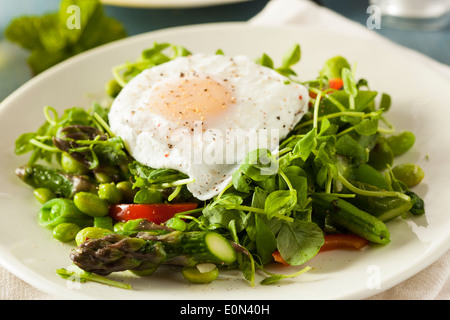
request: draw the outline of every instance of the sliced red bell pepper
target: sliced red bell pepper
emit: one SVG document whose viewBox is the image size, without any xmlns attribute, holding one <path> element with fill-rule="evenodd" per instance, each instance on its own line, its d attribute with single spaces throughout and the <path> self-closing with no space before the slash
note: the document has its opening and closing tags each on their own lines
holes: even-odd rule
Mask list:
<svg viewBox="0 0 450 320">
<path fill-rule="evenodd" d="M 283 258 L 278 250 L 274 252 L 273 251 L 272 256 L 276 262 L 278 262 L 284 265 L 285 266 L 289 266 L 289 265 Z"/>
<path fill-rule="evenodd" d="M 319 252 L 329 251 L 331 250 L 340 249 L 355 250 L 359 250 L 368 245 L 369 241 L 357 235 L 351 234 L 330 234 L 325 236 L 325 241 Z"/>
<path fill-rule="evenodd" d="M 335 78 L 333 79 L 329 79 L 329 87 L 333 89 L 340 90 L 343 86 L 343 80 L 339 78 Z"/>
<path fill-rule="evenodd" d="M 143 218 L 155 223 L 160 224 L 166 221 L 174 216 L 175 214 L 195 209 L 198 205 L 195 203 L 177 203 L 175 204 L 119 204 L 111 205 L 110 208 L 109 213 L 112 218 L 118 221 L 125 221 Z"/>
</svg>

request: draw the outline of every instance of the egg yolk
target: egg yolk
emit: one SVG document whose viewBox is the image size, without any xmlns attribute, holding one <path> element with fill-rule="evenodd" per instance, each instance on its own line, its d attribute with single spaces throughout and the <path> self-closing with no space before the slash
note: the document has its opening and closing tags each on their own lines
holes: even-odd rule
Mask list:
<svg viewBox="0 0 450 320">
<path fill-rule="evenodd" d="M 224 81 L 219 82 L 213 79 L 209 76 L 189 75 L 180 74 L 180 76 L 174 79 L 167 79 L 163 82 L 153 87 L 149 99 L 151 111 L 165 118 L 176 122 L 180 124 L 190 125 L 196 121 L 210 121 L 226 111 L 235 101 L 232 93 Z"/>
</svg>

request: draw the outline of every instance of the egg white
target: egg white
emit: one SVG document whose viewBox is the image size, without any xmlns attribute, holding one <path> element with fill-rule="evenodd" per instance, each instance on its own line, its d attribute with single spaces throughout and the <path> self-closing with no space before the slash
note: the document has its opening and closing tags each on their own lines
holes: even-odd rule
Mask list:
<svg viewBox="0 0 450 320">
<path fill-rule="evenodd" d="M 267 148 L 273 151 L 277 149 L 280 140 L 285 138 L 306 112 L 308 103 L 308 90 L 302 85 L 290 82 L 276 71 L 257 64 L 244 55 L 231 57 L 222 55 L 194 54 L 187 57 L 180 57 L 166 63 L 145 70 L 130 81 L 113 102 L 109 115 L 110 126 L 113 133 L 122 138 L 130 154 L 138 161 L 153 168 L 170 168 L 184 173 L 195 181 L 187 186 L 189 191 L 200 200 L 210 199 L 219 193 L 231 180 L 231 175 L 236 171 L 248 152 L 257 148 Z M 180 77 L 194 82 L 200 79 L 210 79 L 230 94 L 230 99 L 224 109 L 217 114 L 212 115 L 205 112 L 197 119 L 184 120 L 181 111 L 179 117 L 168 116 L 162 112 L 154 112 L 155 91 L 159 88 L 180 82 Z M 214 97 L 203 97 L 203 102 Z M 162 94 L 157 99 L 164 102 Z M 175 85 L 171 90 L 177 90 Z"/>
</svg>

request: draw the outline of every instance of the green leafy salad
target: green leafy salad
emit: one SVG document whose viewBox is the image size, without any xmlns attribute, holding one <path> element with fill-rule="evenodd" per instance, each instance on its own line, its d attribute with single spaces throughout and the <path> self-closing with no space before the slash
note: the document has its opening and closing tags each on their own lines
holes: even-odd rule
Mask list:
<svg viewBox="0 0 450 320">
<path fill-rule="evenodd" d="M 151 168 L 131 158 L 120 137 L 111 132 L 108 120 L 109 107 L 95 103 L 88 109 L 72 107 L 59 114 L 51 107 L 44 107 L 45 123 L 34 132 L 24 133 L 15 141 L 17 155 L 30 154 L 29 162 L 15 170 L 18 177 L 34 189 L 35 196 L 43 204 L 37 215 L 38 223 L 51 231 L 56 240 L 75 245 L 69 254 L 74 268 L 61 268 L 56 271 L 63 278 L 95 281 L 126 288 L 131 287 L 107 278 L 109 274 L 119 272 L 131 272 L 139 276 L 157 276 L 157 270 L 171 264 L 186 280 L 196 283 L 208 283 L 216 279 L 223 270 L 239 269 L 251 286 L 255 285 L 256 274 L 264 276 L 261 284 L 268 285 L 288 277 L 294 277 L 310 270 L 307 262 L 320 252 L 333 249 L 359 250 L 370 245 L 388 245 L 390 241 L 389 219 L 409 219 L 425 213 L 423 199 L 411 189 L 423 180 L 424 174 L 420 167 L 412 163 L 394 164 L 395 158 L 412 148 L 416 139 L 410 131 L 397 132 L 385 116 L 391 106 L 390 95 L 371 90 L 367 79 L 358 79 L 349 61 L 340 56 L 332 57 L 319 69 L 316 79 L 300 80 L 293 68 L 301 59 L 300 45 L 293 45 L 277 66 L 267 53 L 256 59 L 257 63 L 277 71 L 286 77 L 286 82 L 296 82 L 308 87 L 310 98 L 307 112 L 286 138 L 282 140 L 276 152 L 262 148 L 250 151 L 232 176 L 232 182 L 212 199 L 201 201 L 194 198 L 186 187 L 192 180 L 181 172 L 170 169 Z M 106 84 L 106 92 L 114 99 L 128 82 L 142 71 L 192 53 L 187 48 L 167 43 L 156 43 L 136 60 L 114 67 L 112 80 Z M 298 267 L 298 271 L 287 274 L 271 273 L 266 266 L 273 263 Z M 215 54 L 225 54 L 220 49 Z"/>
</svg>

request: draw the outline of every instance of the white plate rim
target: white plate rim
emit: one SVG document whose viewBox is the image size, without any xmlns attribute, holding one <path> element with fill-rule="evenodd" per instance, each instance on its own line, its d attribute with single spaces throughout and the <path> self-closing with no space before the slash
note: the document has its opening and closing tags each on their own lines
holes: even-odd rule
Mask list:
<svg viewBox="0 0 450 320">
<path fill-rule="evenodd" d="M 134 42 L 139 42 L 148 37 L 174 34 L 178 32 L 193 32 L 207 28 L 216 28 L 220 29 L 249 27 L 252 28 L 269 28 L 269 26 L 255 25 L 250 25 L 244 22 L 226 22 L 224 23 L 210 23 L 169 28 L 145 33 L 107 44 L 80 54 L 65 61 L 53 67 L 28 81 L 3 100 L 0 104 L 0 116 L 9 103 L 33 86 L 59 70 L 65 68 L 70 65 L 79 63 L 84 59 L 91 55 L 98 55 L 104 50 L 108 50 Z M 434 247 L 427 251 L 426 259 L 422 259 L 416 263 L 413 267 L 409 267 L 403 271 L 401 275 L 395 275 L 395 279 L 388 279 L 383 287 L 382 291 L 387 290 L 400 283 L 408 279 L 429 266 L 437 260 L 450 249 L 450 234 L 448 234 L 445 242 L 445 246 L 438 248 Z M 50 294 L 58 295 L 58 286 L 44 279 L 36 280 L 32 272 L 14 260 L 6 262 L 0 258 L 0 263 L 13 274 L 39 289 Z M 366 298 L 380 292 L 374 291 L 369 295 L 358 292 L 349 294 L 341 298 L 345 299 L 353 299 Z M 275 28 L 280 29 L 305 31 L 305 28 L 294 26 L 278 26 Z M 81 295 L 75 295 L 73 294 L 65 297 L 71 299 L 92 299 Z M 430 69 L 435 75 L 443 80 L 449 82 L 442 75 L 434 70 Z M 0 257 L 9 255 L 0 249 Z"/>
</svg>

